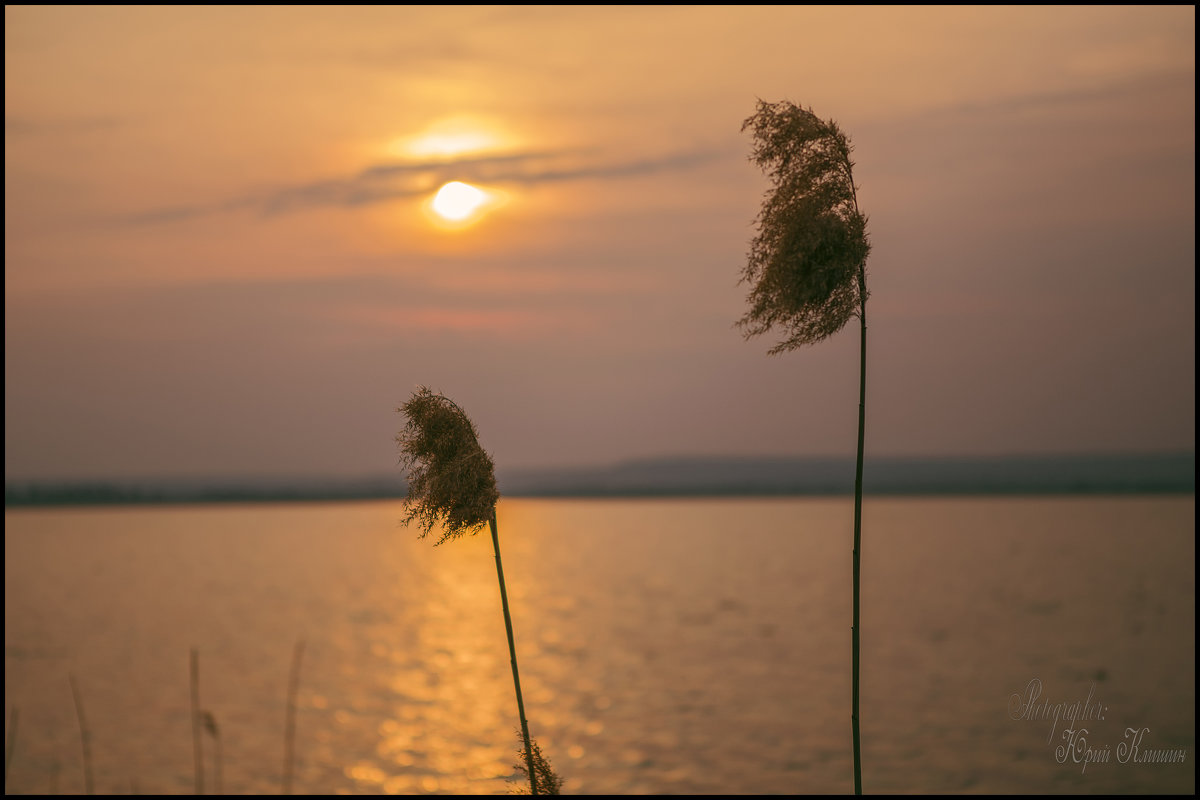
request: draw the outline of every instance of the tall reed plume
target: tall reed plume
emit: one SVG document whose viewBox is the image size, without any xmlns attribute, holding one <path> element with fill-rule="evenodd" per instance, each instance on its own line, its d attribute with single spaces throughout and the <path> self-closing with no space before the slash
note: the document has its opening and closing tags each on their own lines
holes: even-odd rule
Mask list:
<svg viewBox="0 0 1200 800">
<path fill-rule="evenodd" d="M 867 218 L 859 208 L 854 180 L 851 141 L 834 120 L 823 120 L 810 109 L 785 101 L 772 104 L 759 99 L 756 111 L 741 125 L 755 136 L 751 160 L 768 174 L 774 186 L 766 193 L 742 281 L 750 284 L 749 309 L 738 323 L 748 338 L 776 330 L 783 337 L 768 353 L 775 354 L 818 343 L 838 333 L 855 316 L 860 321 L 859 395 L 852 560 L 851 693 L 851 718 L 854 794 L 862 794 L 859 687 L 860 671 L 860 570 L 865 424 L 867 317 L 866 263 L 871 248 L 867 232 Z"/>
<path fill-rule="evenodd" d="M 405 427 L 397 437 L 402 461 L 408 472 L 407 514 L 404 524 L 418 523 L 421 539 L 440 526 L 441 534 L 436 545 L 489 526 L 493 544 L 526 765 L 531 794 L 548 793 L 539 791 L 539 770 L 535 760 L 536 747 L 530 737 L 521 690 L 513 630 L 501 560 L 495 507 L 499 499 L 492 458 L 481 448 L 475 426 L 461 408 L 448 398 L 421 386 L 399 410 L 408 418 Z M 562 782 L 555 777 L 554 790 Z"/>
</svg>

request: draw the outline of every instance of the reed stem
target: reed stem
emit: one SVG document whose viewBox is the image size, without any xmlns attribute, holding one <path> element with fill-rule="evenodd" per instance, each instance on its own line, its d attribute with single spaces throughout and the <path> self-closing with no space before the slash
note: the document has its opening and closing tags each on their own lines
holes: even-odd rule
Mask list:
<svg viewBox="0 0 1200 800">
<path fill-rule="evenodd" d="M 85 789 L 85 794 L 90 795 L 94 794 L 94 788 L 91 761 L 90 744 L 90 733 L 87 726 L 84 714 L 81 695 L 74 676 L 69 674 L 69 678 L 75 705 L 80 730 Z"/>
<path fill-rule="evenodd" d="M 19 715 L 17 706 L 13 706 L 10 712 L 10 719 L 6 747 L 4 774 L 4 779 L 5 791 L 7 794 L 7 778 L 15 749 L 15 745 Z"/>
<path fill-rule="evenodd" d="M 865 287 L 865 267 L 860 265 L 859 278 L 861 303 L 859 316 L 861 325 L 860 344 L 860 388 L 854 510 L 853 578 L 852 661 L 852 722 L 854 781 L 855 795 L 862 795 L 859 692 L 860 674 L 860 570 L 865 421 L 865 398 L 867 327 L 865 311 L 866 292 Z"/>
<path fill-rule="evenodd" d="M 504 618 L 505 622 L 513 677 L 530 784 L 531 795 L 538 795 L 536 774 L 533 758 L 533 753 L 520 684 L 513 629 L 504 579 L 495 511 L 492 512 L 489 523 L 494 549 Z"/>
<path fill-rule="evenodd" d="M 196 648 L 192 648 L 190 654 L 191 718 L 193 739 L 194 773 L 195 794 L 200 795 L 204 794 L 203 761 L 201 731 L 201 720 L 199 698 L 199 679 L 198 652 Z"/>
<path fill-rule="evenodd" d="M 300 664 L 304 649 L 304 640 L 298 640 L 295 644 L 288 684 L 285 729 L 285 753 L 284 757 L 282 794 L 287 795 L 291 794 L 294 759 L 294 746 L 296 699 L 298 688 Z"/>
</svg>

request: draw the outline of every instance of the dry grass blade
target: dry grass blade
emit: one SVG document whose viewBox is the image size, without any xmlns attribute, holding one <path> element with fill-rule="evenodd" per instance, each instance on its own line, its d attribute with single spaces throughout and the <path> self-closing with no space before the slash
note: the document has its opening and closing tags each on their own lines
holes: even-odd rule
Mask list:
<svg viewBox="0 0 1200 800">
<path fill-rule="evenodd" d="M 77 683 L 73 675 L 68 675 L 74 700 L 80 730 L 85 789 L 85 794 L 92 795 L 94 791 L 90 746 L 90 732 L 87 726 L 84 714 L 81 696 Z"/>
<path fill-rule="evenodd" d="M 10 720 L 6 745 L 5 768 L 4 776 L 5 788 L 7 794 L 7 776 L 9 772 L 15 748 L 16 737 L 19 717 L 18 708 L 14 705 L 10 711 Z"/>
<path fill-rule="evenodd" d="M 553 769 L 549 761 L 543 754 L 536 740 L 530 740 L 527 751 L 523 742 L 518 754 L 520 759 L 515 766 L 516 771 L 528 776 L 530 767 L 534 770 L 536 777 L 536 786 L 539 794 L 560 795 L 563 780 Z M 523 787 L 516 793 L 524 793 Z"/>
<path fill-rule="evenodd" d="M 222 752 L 219 728 L 212 712 L 205 710 L 202 714 L 203 728 L 213 738 L 215 750 L 214 761 L 214 790 L 217 795 L 223 794 L 222 781 Z"/>
<path fill-rule="evenodd" d="M 199 678 L 198 651 L 193 647 L 190 652 L 190 690 L 194 767 L 194 786 L 195 794 L 200 795 L 204 794 L 203 761 L 201 730 L 201 716 L 199 698 Z"/>
<path fill-rule="evenodd" d="M 294 752 L 296 697 L 298 689 L 300 664 L 304 649 L 304 640 L 296 641 L 293 653 L 292 663 L 288 682 L 285 729 L 285 752 L 283 770 L 282 794 L 287 795 L 291 794 L 294 763 Z"/>
</svg>

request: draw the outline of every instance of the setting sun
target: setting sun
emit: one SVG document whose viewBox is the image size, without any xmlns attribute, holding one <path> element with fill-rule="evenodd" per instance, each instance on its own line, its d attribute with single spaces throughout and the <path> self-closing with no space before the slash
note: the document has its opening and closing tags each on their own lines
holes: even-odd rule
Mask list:
<svg viewBox="0 0 1200 800">
<path fill-rule="evenodd" d="M 477 212 L 488 199 L 487 193 L 471 185 L 457 181 L 453 181 L 446 184 L 438 191 L 432 202 L 433 210 L 444 219 L 455 222 L 465 221 Z"/>
</svg>

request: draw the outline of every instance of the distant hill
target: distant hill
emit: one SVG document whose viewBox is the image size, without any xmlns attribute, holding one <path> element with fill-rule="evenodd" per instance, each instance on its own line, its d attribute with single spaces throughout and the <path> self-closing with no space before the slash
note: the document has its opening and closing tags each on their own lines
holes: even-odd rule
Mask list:
<svg viewBox="0 0 1200 800">
<path fill-rule="evenodd" d="M 1162 493 L 1195 493 L 1195 455 L 1185 454 L 976 458 L 868 458 L 864 468 L 864 489 L 868 496 L 893 495 Z M 498 471 L 501 495 L 528 497 L 835 495 L 854 492 L 854 459 L 767 457 L 690 457 L 636 460 L 605 467 Z M 169 503 L 320 501 L 401 498 L 406 490 L 400 474 L 359 479 L 303 480 L 5 482 L 5 506 Z"/>
<path fill-rule="evenodd" d="M 869 458 L 864 465 L 864 488 L 868 494 L 1067 493 L 1195 492 L 1195 455 L 1189 453 L 1156 455 L 965 458 Z M 854 493 L 855 460 L 776 457 L 707 458 L 633 460 L 606 468 L 523 472 L 511 474 L 501 481 L 501 492 L 517 496 L 709 494 L 724 495 L 769 494 L 802 494 L 825 495 Z"/>
<path fill-rule="evenodd" d="M 389 477 L 371 477 L 356 479 L 280 479 L 110 480 L 5 482 L 5 506 L 161 504 L 322 501 L 401 498 L 407 490 L 402 480 Z"/>
</svg>

